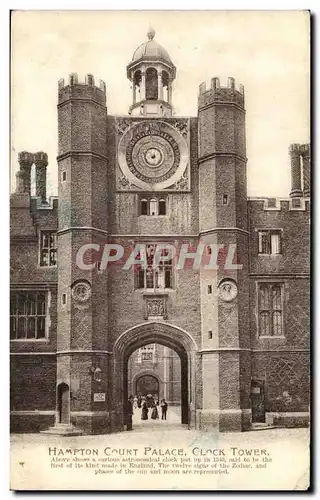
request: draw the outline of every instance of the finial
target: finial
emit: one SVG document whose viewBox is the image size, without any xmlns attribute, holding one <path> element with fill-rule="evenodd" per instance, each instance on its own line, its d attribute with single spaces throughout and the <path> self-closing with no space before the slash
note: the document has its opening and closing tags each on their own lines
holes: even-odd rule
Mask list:
<svg viewBox="0 0 320 500">
<path fill-rule="evenodd" d="M 153 39 L 155 35 L 155 30 L 151 27 L 150 27 L 147 34 L 149 40 L 153 40 Z"/>
</svg>

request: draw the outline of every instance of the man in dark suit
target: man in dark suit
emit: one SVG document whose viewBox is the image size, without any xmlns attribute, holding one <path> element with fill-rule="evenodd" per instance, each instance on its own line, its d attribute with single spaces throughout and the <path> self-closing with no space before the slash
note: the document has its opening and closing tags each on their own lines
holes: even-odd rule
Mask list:
<svg viewBox="0 0 320 500">
<path fill-rule="evenodd" d="M 127 431 L 133 430 L 132 429 L 132 425 L 133 405 L 133 397 L 134 396 L 130 395 L 127 402 L 125 403 L 124 412 L 125 422 L 127 426 Z"/>
<path fill-rule="evenodd" d="M 162 420 L 166 420 L 168 405 L 166 401 L 164 400 L 166 399 L 162 399 L 161 402 L 160 407 L 161 405 L 162 416 Z"/>
</svg>

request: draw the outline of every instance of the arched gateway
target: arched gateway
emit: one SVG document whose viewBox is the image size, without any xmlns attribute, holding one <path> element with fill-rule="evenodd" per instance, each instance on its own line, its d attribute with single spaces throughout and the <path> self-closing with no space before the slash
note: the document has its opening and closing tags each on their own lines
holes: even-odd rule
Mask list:
<svg viewBox="0 0 320 500">
<path fill-rule="evenodd" d="M 195 355 L 197 348 L 194 340 L 189 333 L 178 327 L 166 323 L 158 322 L 147 322 L 131 328 L 122 333 L 115 343 L 113 352 L 114 356 L 113 373 L 113 398 L 114 404 L 113 412 L 114 416 L 112 424 L 112 430 L 119 430 L 123 429 L 123 406 L 128 397 L 128 361 L 131 354 L 137 349 L 147 344 L 155 343 L 163 345 L 172 349 L 179 355 L 181 363 L 181 423 L 195 426 Z M 116 420 L 118 420 L 118 426 Z"/>
<path fill-rule="evenodd" d="M 156 398 L 159 399 L 159 392 L 160 386 L 158 377 L 150 373 L 146 374 L 140 374 L 137 376 L 135 378 L 133 386 L 135 395 L 136 394 L 148 395 L 146 394 L 156 395 Z"/>
</svg>

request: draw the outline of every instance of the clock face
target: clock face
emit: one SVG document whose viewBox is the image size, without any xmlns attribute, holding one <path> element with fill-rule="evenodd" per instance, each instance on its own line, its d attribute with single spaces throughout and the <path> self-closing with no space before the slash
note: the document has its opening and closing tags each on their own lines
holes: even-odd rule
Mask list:
<svg viewBox="0 0 320 500">
<path fill-rule="evenodd" d="M 79 282 L 73 286 L 72 291 L 72 297 L 78 302 L 82 303 L 88 301 L 91 296 L 91 287 L 88 282 L 83 281 L 85 282 Z"/>
<path fill-rule="evenodd" d="M 167 122 L 149 119 L 132 123 L 124 132 L 119 142 L 118 149 L 118 157 L 119 165 L 125 177 L 129 183 L 146 190 L 150 189 L 155 190 L 168 188 L 178 181 L 183 175 L 188 164 L 188 147 L 185 139 L 178 129 Z"/>
<path fill-rule="evenodd" d="M 145 159 L 148 165 L 155 167 L 160 165 L 163 159 L 163 156 L 160 150 L 154 147 L 152 147 L 146 151 L 145 155 Z"/>
<path fill-rule="evenodd" d="M 219 296 L 222 300 L 226 302 L 230 302 L 235 299 L 238 293 L 237 284 L 232 280 L 224 280 L 219 286 Z"/>
</svg>

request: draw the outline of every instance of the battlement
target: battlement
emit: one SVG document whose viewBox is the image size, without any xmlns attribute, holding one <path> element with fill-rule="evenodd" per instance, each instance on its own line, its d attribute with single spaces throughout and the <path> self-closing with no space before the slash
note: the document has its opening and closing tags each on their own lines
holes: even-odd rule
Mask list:
<svg viewBox="0 0 320 500">
<path fill-rule="evenodd" d="M 106 101 L 106 84 L 103 80 L 99 80 L 99 85 L 95 85 L 95 80 L 93 75 L 89 74 L 85 75 L 84 82 L 80 80 L 77 73 L 71 73 L 66 84 L 64 77 L 58 81 L 58 95 L 59 103 L 63 102 L 70 99 L 90 99 L 99 103 L 105 105 Z"/>
<path fill-rule="evenodd" d="M 58 200 L 59 202 L 58 196 L 50 196 L 48 200 L 44 202 L 41 197 L 37 196 L 31 196 L 30 200 L 31 206 L 34 211 L 54 210 L 58 210 Z"/>
<path fill-rule="evenodd" d="M 309 211 L 310 207 L 309 203 L 311 199 L 307 196 L 302 196 L 298 198 L 271 197 L 273 198 L 257 197 L 249 197 L 248 202 L 252 204 L 256 204 L 260 211 L 273 212 Z"/>
<path fill-rule="evenodd" d="M 294 155 L 310 156 L 310 144 L 291 144 L 289 147 L 289 154 Z"/>
<path fill-rule="evenodd" d="M 199 93 L 198 102 L 199 108 L 217 102 L 223 101 L 236 103 L 243 107 L 244 107 L 244 88 L 242 84 L 240 84 L 237 90 L 235 83 L 235 79 L 231 77 L 228 78 L 226 86 L 220 86 L 220 79 L 216 77 L 211 79 L 211 83 L 210 88 L 207 88 L 206 82 L 202 82 L 199 87 Z"/>
</svg>

